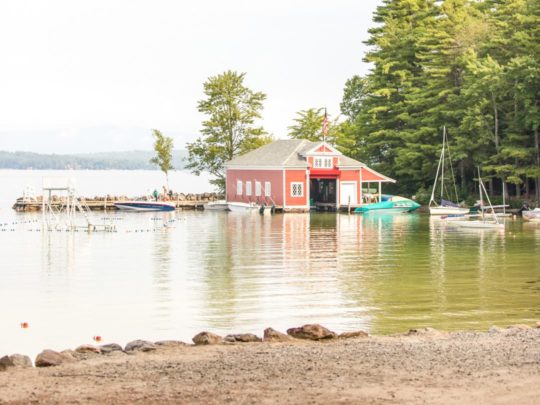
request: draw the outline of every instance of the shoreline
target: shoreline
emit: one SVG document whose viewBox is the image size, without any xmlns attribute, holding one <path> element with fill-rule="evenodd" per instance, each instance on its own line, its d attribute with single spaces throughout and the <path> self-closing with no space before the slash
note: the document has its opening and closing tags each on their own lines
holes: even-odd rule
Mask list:
<svg viewBox="0 0 540 405">
<path fill-rule="evenodd" d="M 338 334 L 318 325 L 288 329 L 287 334 L 267 329 L 263 338 L 250 334 L 229 335 L 223 338 L 206 331 L 194 336 L 194 344 L 172 341 L 155 342 L 135 341 L 128 343 L 125 348 L 113 344 L 100 347 L 85 345 L 60 353 L 59 365 L 52 367 L 9 367 L 0 373 L 0 404 L 36 402 L 41 403 L 217 403 L 230 402 L 241 403 L 264 402 L 312 403 L 359 402 L 382 403 L 472 403 L 480 401 L 534 403 L 540 395 L 540 321 L 533 325 L 514 325 L 504 329 L 493 326 L 488 332 L 444 332 L 429 328 L 413 329 L 405 333 L 383 336 L 370 336 L 361 331 Z M 54 362 L 54 356 L 49 354 L 49 360 Z"/>
</svg>

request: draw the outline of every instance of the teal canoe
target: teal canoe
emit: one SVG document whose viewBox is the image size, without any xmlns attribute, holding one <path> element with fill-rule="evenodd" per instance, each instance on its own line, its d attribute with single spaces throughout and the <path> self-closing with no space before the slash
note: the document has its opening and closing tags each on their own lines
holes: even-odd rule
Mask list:
<svg viewBox="0 0 540 405">
<path fill-rule="evenodd" d="M 381 202 L 374 203 L 363 205 L 355 209 L 354 213 L 367 213 L 371 212 L 390 213 L 411 212 L 419 208 L 421 205 L 412 200 L 399 196 L 393 196 L 383 195 Z"/>
</svg>

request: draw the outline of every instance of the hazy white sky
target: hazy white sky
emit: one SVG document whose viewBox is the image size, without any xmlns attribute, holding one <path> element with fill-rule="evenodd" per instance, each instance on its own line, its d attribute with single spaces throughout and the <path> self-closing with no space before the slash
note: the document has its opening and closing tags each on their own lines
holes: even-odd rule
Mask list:
<svg viewBox="0 0 540 405">
<path fill-rule="evenodd" d="M 361 61 L 367 48 L 361 42 L 367 38 L 367 29 L 372 25 L 371 14 L 382 0 L 274 0 L 270 1 L 214 0 L 193 1 L 155 0 L 3 0 L 0 4 L 0 150 L 22 150 L 49 153 L 64 153 L 143 149 L 151 148 L 150 128 L 157 128 L 174 138 L 178 149 L 197 137 L 202 119 L 195 106 L 202 97 L 202 84 L 209 77 L 230 69 L 247 73 L 246 83 L 251 89 L 267 93 L 263 126 L 277 138 L 285 137 L 296 111 L 312 107 L 327 106 L 330 114 L 338 115 L 344 82 L 353 75 L 366 73 L 368 66 Z"/>
</svg>

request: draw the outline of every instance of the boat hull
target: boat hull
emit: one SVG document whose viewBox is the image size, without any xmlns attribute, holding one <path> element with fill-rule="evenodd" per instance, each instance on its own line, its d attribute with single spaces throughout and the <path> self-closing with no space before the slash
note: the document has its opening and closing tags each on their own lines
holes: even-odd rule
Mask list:
<svg viewBox="0 0 540 405">
<path fill-rule="evenodd" d="M 468 214 L 470 210 L 468 208 L 454 207 L 429 207 L 430 215 L 463 215 Z"/>
<path fill-rule="evenodd" d="M 174 203 L 162 202 L 140 201 L 124 201 L 114 203 L 115 207 L 120 210 L 124 211 L 141 212 L 146 212 L 153 211 L 151 212 L 159 211 L 164 212 L 175 211 L 176 207 Z"/>
<path fill-rule="evenodd" d="M 214 201 L 216 202 L 211 202 L 204 205 L 204 209 L 207 210 L 224 211 L 228 210 L 228 206 L 227 202 L 223 201 Z"/>
<path fill-rule="evenodd" d="M 396 213 L 411 212 L 419 208 L 421 205 L 412 200 L 401 197 L 393 197 L 385 201 L 364 205 L 356 208 L 354 212 L 357 213 L 368 213 L 373 212 Z"/>
<path fill-rule="evenodd" d="M 228 209 L 232 212 L 256 212 L 256 211 L 259 207 L 259 206 L 253 203 L 246 203 L 237 202 L 233 203 L 228 203 Z"/>
</svg>

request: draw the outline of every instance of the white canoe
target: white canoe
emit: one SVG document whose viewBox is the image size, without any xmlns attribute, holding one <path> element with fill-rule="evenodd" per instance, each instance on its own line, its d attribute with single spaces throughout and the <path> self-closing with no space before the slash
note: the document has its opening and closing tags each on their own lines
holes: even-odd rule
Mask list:
<svg viewBox="0 0 540 405">
<path fill-rule="evenodd" d="M 437 207 L 431 207 L 429 208 L 431 216 L 432 215 L 436 215 L 440 216 L 445 215 L 463 215 L 469 213 L 469 208 L 453 207 L 449 207 L 439 206 Z"/>
</svg>

